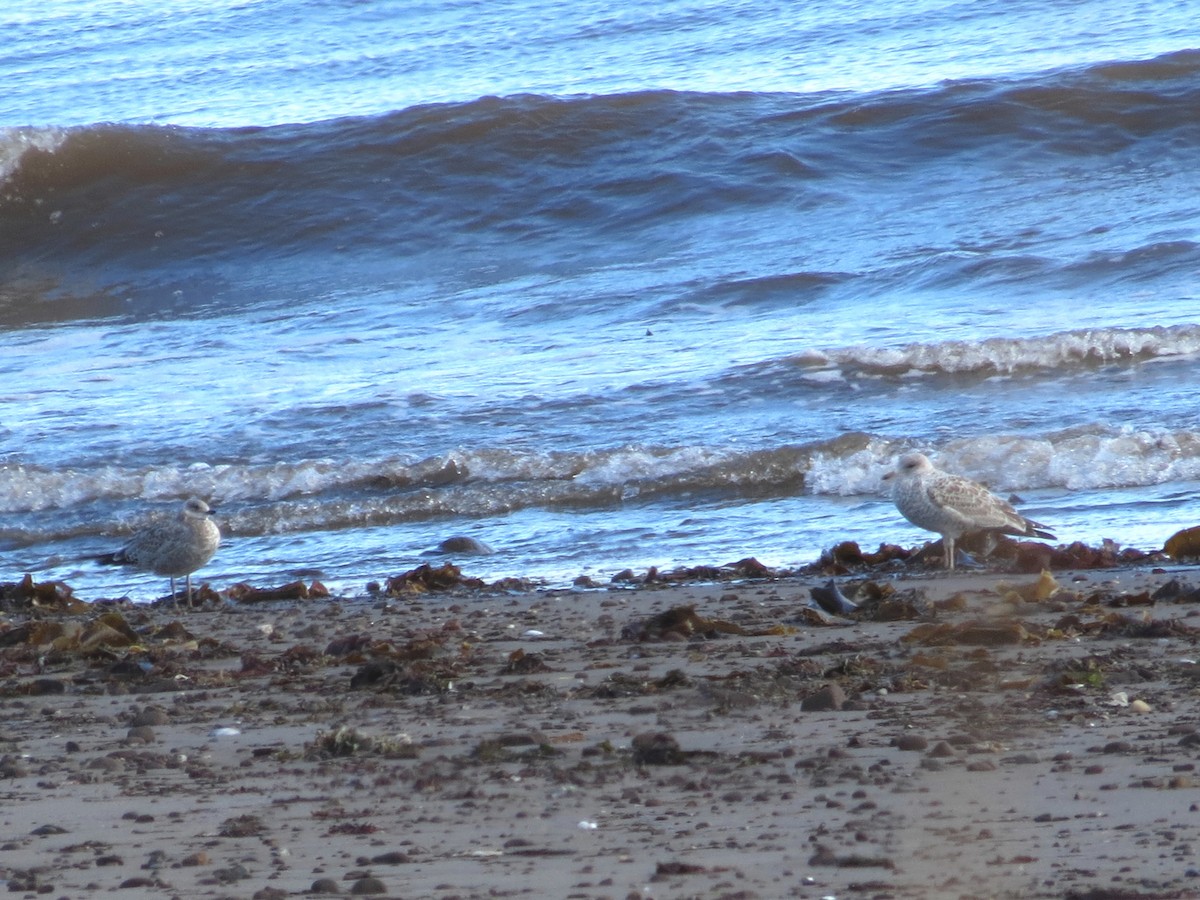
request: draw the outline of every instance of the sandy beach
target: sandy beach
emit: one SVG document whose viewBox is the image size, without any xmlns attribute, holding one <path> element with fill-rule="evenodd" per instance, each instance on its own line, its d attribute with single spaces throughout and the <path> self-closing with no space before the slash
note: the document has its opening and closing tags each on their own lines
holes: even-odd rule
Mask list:
<svg viewBox="0 0 1200 900">
<path fill-rule="evenodd" d="M 8 584 L 3 587 L 0 872 L 13 895 L 267 898 L 327 894 L 454 898 L 563 897 L 1179 898 L 1200 896 L 1200 617 L 1200 574 L 1160 557 L 1106 569 L 942 573 L 910 561 L 776 573 L 751 563 L 674 573 L 628 573 L 612 584 L 553 591 L 515 582 L 480 586 L 464 571 L 420 569 L 343 599 L 302 584 L 274 593 L 210 584 L 200 609 L 75 600 L 59 585 Z M 832 579 L 860 608 L 844 617 L 815 607 L 811 591 Z"/>
</svg>

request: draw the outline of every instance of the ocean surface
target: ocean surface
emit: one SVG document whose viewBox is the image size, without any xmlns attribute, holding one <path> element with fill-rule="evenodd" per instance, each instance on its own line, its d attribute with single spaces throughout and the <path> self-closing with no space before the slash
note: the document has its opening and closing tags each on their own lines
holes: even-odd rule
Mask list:
<svg viewBox="0 0 1200 900">
<path fill-rule="evenodd" d="M 443 538 L 466 534 L 494 547 L 491 556 L 450 557 L 474 577 L 530 576 L 552 586 L 635 568 L 720 564 L 751 556 L 778 567 L 802 566 L 839 541 L 916 544 L 930 537 L 898 516 L 880 480 L 900 451 L 919 447 L 946 468 L 986 481 L 1067 542 L 1106 539 L 1147 550 L 1200 519 L 1200 33 L 1196 4 L 1085 0 L 1063 3 L 925 0 L 801 4 L 669 0 L 661 3 L 253 0 L 193 2 L 14 0 L 0 17 L 0 581 L 64 579 L 85 599 L 165 594 L 165 578 L 93 565 L 87 557 L 119 547 L 131 529 L 197 494 L 216 506 L 227 542 L 198 577 L 217 588 L 315 578 L 346 594 L 430 560 Z"/>
</svg>

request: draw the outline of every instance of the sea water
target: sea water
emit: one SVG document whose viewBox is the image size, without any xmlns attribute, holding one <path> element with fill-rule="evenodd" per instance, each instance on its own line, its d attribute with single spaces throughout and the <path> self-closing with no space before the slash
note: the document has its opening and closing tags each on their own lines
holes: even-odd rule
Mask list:
<svg viewBox="0 0 1200 900">
<path fill-rule="evenodd" d="M 64 578 L 84 599 L 165 591 L 152 576 L 93 567 L 86 557 L 117 547 L 131 529 L 196 493 L 217 507 L 227 543 L 199 576 L 218 587 L 316 577 L 345 592 L 442 556 L 435 547 L 453 534 L 480 538 L 497 553 L 453 560 L 478 577 L 528 576 L 554 585 L 635 567 L 718 564 L 753 555 L 771 566 L 802 566 L 839 541 L 916 543 L 930 538 L 897 515 L 880 480 L 900 451 L 919 447 L 947 468 L 985 481 L 1067 542 L 1109 539 L 1148 550 L 1196 520 L 1200 472 L 1200 415 L 1194 393 L 1200 349 L 1200 49 L 1190 5 L 1080 2 L 1065 10 L 1024 3 L 828 3 L 806 10 L 765 3 L 90 3 L 50 0 L 0 10 L 0 338 L 0 581 Z"/>
</svg>

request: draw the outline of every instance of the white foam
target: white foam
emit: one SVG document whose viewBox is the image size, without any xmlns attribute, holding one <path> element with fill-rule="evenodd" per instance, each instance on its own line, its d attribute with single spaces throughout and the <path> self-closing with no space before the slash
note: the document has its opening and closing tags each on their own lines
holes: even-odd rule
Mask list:
<svg viewBox="0 0 1200 900">
<path fill-rule="evenodd" d="M 0 127 L 0 183 L 4 182 L 18 170 L 25 154 L 31 149 L 52 152 L 62 145 L 68 134 L 67 129 L 54 127 Z"/>
<path fill-rule="evenodd" d="M 1129 360 L 1158 360 L 1200 354 L 1200 324 L 1127 329 L 1088 329 L 1022 338 L 998 337 L 977 342 L 955 341 L 910 344 L 900 347 L 853 346 L 839 349 L 806 351 L 790 358 L 791 363 L 805 369 L 818 369 L 827 380 L 831 365 L 842 372 L 865 377 L 882 375 L 903 376 L 930 374 L 977 374 L 985 376 L 1010 375 L 1024 371 L 1056 369 L 1107 364 Z"/>
<path fill-rule="evenodd" d="M 871 440 L 866 447 L 844 455 L 833 452 L 820 451 L 813 454 L 805 478 L 805 486 L 810 493 L 837 496 L 853 496 L 867 494 L 880 494 L 884 493 L 883 476 L 893 468 L 898 446 L 893 442 L 882 440 Z"/>
</svg>

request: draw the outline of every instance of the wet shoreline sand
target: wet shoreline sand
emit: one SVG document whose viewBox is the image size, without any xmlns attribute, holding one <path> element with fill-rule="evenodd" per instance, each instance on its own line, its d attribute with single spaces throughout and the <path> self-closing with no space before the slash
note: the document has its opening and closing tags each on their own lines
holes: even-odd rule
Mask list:
<svg viewBox="0 0 1200 900">
<path fill-rule="evenodd" d="M 1200 572 L 1160 560 L 1114 568 L 1032 573 L 867 570 L 837 579 L 864 606 L 853 620 L 814 609 L 810 590 L 829 581 L 823 572 L 707 580 L 661 578 L 594 589 L 513 589 L 392 582 L 358 598 L 212 600 L 195 612 L 157 606 L 19 600 L 9 585 L 0 642 L 5 721 L 0 730 L 0 870 L 11 891 L 60 897 L 285 897 L 320 892 L 401 897 L 1163 897 L 1200 897 L 1200 648 Z"/>
</svg>

